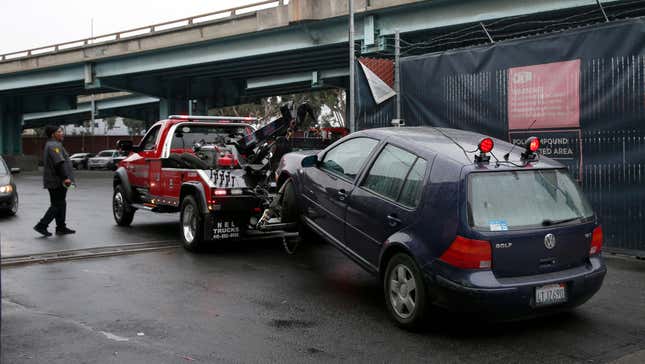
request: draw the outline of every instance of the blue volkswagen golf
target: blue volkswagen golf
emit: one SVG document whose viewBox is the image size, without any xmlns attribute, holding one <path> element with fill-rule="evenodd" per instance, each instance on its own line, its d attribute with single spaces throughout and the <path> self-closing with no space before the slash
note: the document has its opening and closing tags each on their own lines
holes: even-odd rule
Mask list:
<svg viewBox="0 0 645 364">
<path fill-rule="evenodd" d="M 319 152 L 295 152 L 284 155 L 275 176 L 282 192 L 282 217 L 284 222 L 298 222 L 302 230 L 316 233 L 381 280 L 387 307 L 396 324 L 406 328 L 416 328 L 425 321 L 430 305 L 509 318 L 527 317 L 575 307 L 585 302 L 599 290 L 607 271 L 601 255 L 603 236 L 595 214 L 578 186 L 559 162 L 539 155 L 539 139 L 531 138 L 521 147 L 477 133 L 446 128 L 404 127 L 366 130 L 351 134 Z"/>
</svg>

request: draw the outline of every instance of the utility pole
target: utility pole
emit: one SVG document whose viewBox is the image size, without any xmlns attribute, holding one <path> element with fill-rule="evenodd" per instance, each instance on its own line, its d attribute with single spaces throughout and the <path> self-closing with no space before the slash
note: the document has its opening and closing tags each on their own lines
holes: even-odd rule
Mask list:
<svg viewBox="0 0 645 364">
<path fill-rule="evenodd" d="M 94 94 L 90 94 L 91 113 L 91 117 L 90 134 L 91 132 L 90 139 L 91 140 L 90 147 L 91 151 L 89 152 L 94 152 L 94 135 L 95 115 L 95 99 Z"/>
<path fill-rule="evenodd" d="M 396 119 L 401 119 L 401 105 L 400 82 L 400 34 L 398 29 L 396 29 L 395 34 L 395 80 L 396 104 Z"/>
<path fill-rule="evenodd" d="M 90 128 L 91 132 L 90 139 L 90 152 L 94 152 L 94 136 L 95 114 L 95 96 L 93 92 L 90 96 L 91 104 L 91 123 Z M 90 35 L 90 42 L 92 42 L 93 34 L 93 18 L 91 18 Z M 92 79 L 94 78 L 93 76 Z"/>
<path fill-rule="evenodd" d="M 354 65 L 355 61 L 354 46 L 354 23 L 353 0 L 348 0 L 349 6 L 349 92 L 347 97 L 349 102 L 349 126 L 350 132 L 356 131 L 355 118 L 355 109 L 354 96 L 355 92 L 354 75 Z"/>
</svg>

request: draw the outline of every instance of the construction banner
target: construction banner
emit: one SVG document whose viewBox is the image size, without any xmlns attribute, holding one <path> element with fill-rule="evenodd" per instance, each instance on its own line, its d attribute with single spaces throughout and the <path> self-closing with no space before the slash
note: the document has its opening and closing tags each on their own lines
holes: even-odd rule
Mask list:
<svg viewBox="0 0 645 364">
<path fill-rule="evenodd" d="M 534 134 L 542 139 L 542 154 L 561 161 L 581 184 L 603 223 L 606 245 L 628 251 L 645 251 L 645 37 L 645 19 L 635 19 L 615 22 L 552 34 L 433 54 L 405 58 L 400 61 L 402 113 L 406 125 L 428 125 L 473 130 L 514 142 L 521 142 Z"/>
</svg>

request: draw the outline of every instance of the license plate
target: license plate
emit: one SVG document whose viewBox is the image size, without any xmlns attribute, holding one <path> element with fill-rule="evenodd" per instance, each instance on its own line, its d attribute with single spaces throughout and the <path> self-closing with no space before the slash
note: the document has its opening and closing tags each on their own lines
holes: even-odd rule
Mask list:
<svg viewBox="0 0 645 364">
<path fill-rule="evenodd" d="M 537 287 L 535 293 L 535 300 L 536 306 L 542 306 L 555 304 L 565 302 L 567 301 L 566 292 L 566 287 L 564 283 L 554 284 Z"/>
<path fill-rule="evenodd" d="M 215 221 L 212 231 L 212 239 L 215 240 L 231 239 L 235 239 L 240 237 L 241 230 L 234 221 L 220 221 Z"/>
</svg>

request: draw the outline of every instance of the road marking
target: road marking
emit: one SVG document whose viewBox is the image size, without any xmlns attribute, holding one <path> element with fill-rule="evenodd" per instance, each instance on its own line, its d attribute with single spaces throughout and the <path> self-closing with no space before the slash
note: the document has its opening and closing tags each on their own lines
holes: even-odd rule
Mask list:
<svg viewBox="0 0 645 364">
<path fill-rule="evenodd" d="M 130 254 L 155 251 L 171 249 L 175 249 L 181 246 L 176 240 L 169 240 L 167 241 L 161 241 L 115 245 L 80 249 L 52 251 L 48 252 L 1 257 L 0 260 L 0 266 L 4 268 L 6 267 L 39 263 L 47 263 L 63 261 L 105 257 Z"/>
<path fill-rule="evenodd" d="M 129 339 L 124 337 L 121 337 L 117 335 L 107 332 L 103 331 L 99 331 L 99 332 L 109 339 L 112 340 L 120 342 L 129 341 Z"/>
</svg>

